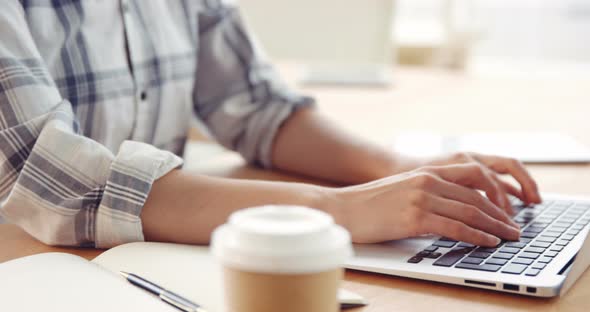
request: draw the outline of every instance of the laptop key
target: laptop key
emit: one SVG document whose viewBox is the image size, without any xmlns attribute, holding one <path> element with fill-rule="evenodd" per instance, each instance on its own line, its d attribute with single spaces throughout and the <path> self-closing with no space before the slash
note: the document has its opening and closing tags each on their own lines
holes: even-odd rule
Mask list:
<svg viewBox="0 0 590 312">
<path fill-rule="evenodd" d="M 516 248 L 520 248 L 519 249 L 523 248 L 528 244 L 521 242 L 509 242 L 504 245 L 507 247 Z"/>
<path fill-rule="evenodd" d="M 539 253 L 539 254 L 544 252 L 545 250 L 545 248 L 533 247 L 529 247 L 525 249 L 524 252 L 535 253 Z"/>
<path fill-rule="evenodd" d="M 468 257 L 464 259 L 459 263 L 477 264 L 475 265 L 477 265 L 481 264 L 483 261 L 483 259 L 479 258 Z"/>
<path fill-rule="evenodd" d="M 519 250 L 521 249 L 516 248 L 506 247 L 504 247 L 500 249 L 500 252 L 515 254 L 521 251 Z"/>
<path fill-rule="evenodd" d="M 465 254 L 457 252 L 453 252 L 451 251 L 441 257 L 432 264 L 438 266 L 450 267 L 456 263 L 465 256 L 463 255 Z"/>
<path fill-rule="evenodd" d="M 576 221 L 579 216 L 578 214 L 577 216 L 573 214 L 572 215 L 568 215 L 563 217 L 558 220 L 558 222 L 562 223 L 566 223 L 570 225 L 574 222 Z"/>
<path fill-rule="evenodd" d="M 557 245 L 561 246 L 565 246 L 570 242 L 567 240 L 561 239 L 556 242 L 554 243 Z"/>
<path fill-rule="evenodd" d="M 547 231 L 543 233 L 543 235 L 550 234 L 546 236 L 558 237 L 562 235 L 565 231 L 565 229 L 548 229 Z"/>
<path fill-rule="evenodd" d="M 564 246 L 560 246 L 556 245 L 551 247 L 550 248 L 551 251 L 555 251 L 559 252 L 559 251 L 563 250 Z"/>
<path fill-rule="evenodd" d="M 496 258 L 508 260 L 512 258 L 515 255 L 506 253 L 499 252 L 495 254 L 494 254 L 493 258 Z"/>
<path fill-rule="evenodd" d="M 539 222 L 538 221 L 531 223 L 531 225 L 529 226 L 534 227 L 545 228 L 550 224 L 545 222 Z"/>
<path fill-rule="evenodd" d="M 439 258 L 442 254 L 443 253 L 437 252 L 432 252 L 427 255 L 423 257 L 425 258 L 434 259 L 435 259 Z"/>
<path fill-rule="evenodd" d="M 527 265 L 517 264 L 510 264 L 502 268 L 501 272 L 503 273 L 514 274 L 521 274 L 527 267 Z"/>
<path fill-rule="evenodd" d="M 521 237 L 526 238 L 534 238 L 540 233 L 536 233 L 524 231 L 524 232 L 521 233 Z"/>
<path fill-rule="evenodd" d="M 484 259 L 489 257 L 491 254 L 491 253 L 475 251 L 470 254 L 471 257 L 480 258 Z"/>
<path fill-rule="evenodd" d="M 540 263 L 547 263 L 552 262 L 550 261 L 554 258 L 548 257 L 542 256 L 544 257 L 539 258 L 537 261 Z"/>
<path fill-rule="evenodd" d="M 559 237 L 561 234 L 562 233 L 549 232 L 545 232 L 541 235 L 544 236 L 555 238 Z"/>
<path fill-rule="evenodd" d="M 549 248 L 547 247 L 551 246 L 551 243 L 538 241 L 535 241 L 530 244 L 531 247 L 545 248 Z"/>
<path fill-rule="evenodd" d="M 545 228 L 537 227 L 530 226 L 526 228 L 525 231 L 535 233 L 539 233 L 543 231 L 544 229 Z"/>
<path fill-rule="evenodd" d="M 500 265 L 486 264 L 478 265 L 466 263 L 460 263 L 455 266 L 455 268 L 469 269 L 492 272 L 497 272 L 501 267 Z"/>
<path fill-rule="evenodd" d="M 539 256 L 539 254 L 535 253 L 523 252 L 519 254 L 519 257 L 531 259 L 537 259 Z"/>
<path fill-rule="evenodd" d="M 439 248 L 436 246 L 431 245 L 431 246 L 426 247 L 424 250 L 424 251 L 433 252 L 437 250 Z"/>
<path fill-rule="evenodd" d="M 415 255 L 415 256 L 422 257 L 427 257 L 425 256 L 430 255 L 431 252 L 425 251 L 420 251 L 420 252 Z"/>
<path fill-rule="evenodd" d="M 421 257 L 416 256 L 412 257 L 406 262 L 411 263 L 418 263 L 422 261 L 424 259 Z"/>
<path fill-rule="evenodd" d="M 471 248 L 475 247 L 475 245 L 468 243 L 462 242 L 456 247 L 464 247 Z"/>
<path fill-rule="evenodd" d="M 473 249 L 474 248 L 466 247 L 456 247 L 452 249 L 453 252 L 457 252 L 459 253 L 466 254 L 472 251 Z"/>
<path fill-rule="evenodd" d="M 500 265 L 500 266 L 505 264 L 509 261 L 508 260 L 495 258 L 491 258 L 485 262 L 485 264 Z"/>
<path fill-rule="evenodd" d="M 434 246 L 448 248 L 450 248 L 456 245 L 457 242 L 449 241 L 442 241 L 440 240 L 435 242 L 431 245 Z"/>
<path fill-rule="evenodd" d="M 566 234 L 564 235 L 563 235 L 559 238 L 566 240 L 571 241 L 575 236 L 576 235 Z"/>
<path fill-rule="evenodd" d="M 548 251 L 544 253 L 543 256 L 550 257 L 552 258 L 557 256 L 558 254 L 558 252 L 556 251 Z"/>
<path fill-rule="evenodd" d="M 547 264 L 545 263 L 540 263 L 538 262 L 531 266 L 533 267 L 530 268 L 537 269 L 541 270 L 545 268 Z"/>
<path fill-rule="evenodd" d="M 458 242 L 454 242 L 444 241 L 439 240 L 435 242 L 431 245 L 434 246 L 448 248 L 450 248 L 456 245 L 457 243 Z"/>
<path fill-rule="evenodd" d="M 476 250 L 476 252 L 495 253 L 494 252 L 498 251 L 497 250 L 497 248 L 482 247 L 478 247 Z"/>
<path fill-rule="evenodd" d="M 540 270 L 538 269 L 530 268 L 532 269 L 528 269 L 525 274 L 527 276 L 537 276 L 540 272 Z"/>
<path fill-rule="evenodd" d="M 545 234 L 543 235 L 542 235 L 538 238 L 536 239 L 539 241 L 552 243 L 556 241 L 556 237 L 554 237 L 546 236 Z"/>
<path fill-rule="evenodd" d="M 518 257 L 512 261 L 512 263 L 519 264 L 528 265 L 532 264 L 534 260 L 532 259 L 522 258 Z"/>
</svg>

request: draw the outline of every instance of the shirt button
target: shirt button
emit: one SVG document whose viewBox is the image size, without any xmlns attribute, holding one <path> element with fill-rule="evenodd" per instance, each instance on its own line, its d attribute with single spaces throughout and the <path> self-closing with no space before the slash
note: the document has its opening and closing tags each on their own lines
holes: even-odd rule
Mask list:
<svg viewBox="0 0 590 312">
<path fill-rule="evenodd" d="M 141 91 L 140 95 L 140 99 L 141 101 L 145 101 L 147 98 L 147 92 L 145 91 Z"/>
</svg>

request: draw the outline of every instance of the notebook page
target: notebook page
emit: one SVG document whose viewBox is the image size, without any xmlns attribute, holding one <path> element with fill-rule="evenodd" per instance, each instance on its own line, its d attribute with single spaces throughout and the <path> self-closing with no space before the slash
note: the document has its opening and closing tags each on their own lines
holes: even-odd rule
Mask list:
<svg viewBox="0 0 590 312">
<path fill-rule="evenodd" d="M 210 254 L 208 247 L 175 244 L 153 243 L 145 243 L 141 242 L 122 245 L 109 250 L 91 261 L 113 272 L 125 271 L 145 278 L 202 306 L 211 312 L 219 312 L 223 311 L 222 283 L 220 269 Z"/>
<path fill-rule="evenodd" d="M 221 269 L 210 253 L 208 247 L 160 243 L 140 242 L 127 244 L 110 249 L 93 260 L 93 262 L 113 272 L 124 271 L 137 274 L 192 301 L 201 305 L 211 312 L 223 312 L 223 295 Z M 345 305 L 366 304 L 365 299 L 355 293 L 341 289 L 339 293 L 339 302 Z"/>
<path fill-rule="evenodd" d="M 155 297 L 133 286 L 118 276 L 82 258 L 72 255 L 61 253 L 46 253 L 9 261 L 0 265 L 0 275 L 2 279 L 0 286 L 0 310 L 13 312 L 46 311 L 74 312 L 135 311 L 160 312 L 176 312 L 178 311 Z"/>
</svg>

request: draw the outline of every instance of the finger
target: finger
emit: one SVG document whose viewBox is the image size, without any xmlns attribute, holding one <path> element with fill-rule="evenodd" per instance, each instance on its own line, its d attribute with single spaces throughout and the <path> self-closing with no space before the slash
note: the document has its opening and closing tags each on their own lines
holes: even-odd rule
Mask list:
<svg viewBox="0 0 590 312">
<path fill-rule="evenodd" d="M 421 224 L 423 233 L 430 233 L 439 235 L 459 241 L 470 243 L 478 246 L 495 247 L 502 241 L 499 238 L 476 229 L 470 227 L 459 221 L 454 220 L 435 214 L 428 214 L 423 220 Z"/>
<path fill-rule="evenodd" d="M 504 209 L 510 215 L 515 214 L 511 204 L 506 192 L 505 188 L 502 187 L 496 174 L 476 159 L 477 154 L 471 153 L 458 153 L 453 157 L 451 159 L 453 164 L 467 164 L 480 165 L 483 170 L 483 174 L 490 180 L 490 184 L 491 190 L 486 191 L 486 194 L 491 201 L 495 204 Z"/>
<path fill-rule="evenodd" d="M 472 189 L 445 181 L 441 181 L 440 185 L 434 190 L 432 192 L 445 198 L 466 204 L 477 207 L 483 212 L 493 218 L 511 226 L 516 229 L 519 229 L 519 225 L 513 221 L 509 215 L 503 210 L 489 201 L 489 200 L 478 192 Z"/>
<path fill-rule="evenodd" d="M 503 188 L 504 188 L 507 193 L 519 199 L 524 202 L 525 200 L 523 195 L 521 191 L 513 185 L 500 179 L 499 178 L 499 182 Z"/>
<path fill-rule="evenodd" d="M 472 163 L 439 167 L 433 168 L 433 171 L 442 178 L 447 181 L 465 186 L 482 190 L 486 193 L 492 202 L 499 206 L 505 206 L 503 196 L 505 192 L 489 174 L 487 169 L 477 162 Z"/>
<path fill-rule="evenodd" d="M 504 211 L 510 215 L 514 215 L 514 211 L 505 188 L 501 184 L 499 179 L 496 173 L 487 168 L 482 166 L 485 175 L 490 179 L 496 192 L 492 193 L 486 192 L 487 198 L 496 199 L 491 201 L 495 203 L 500 207 L 503 208 Z"/>
<path fill-rule="evenodd" d="M 495 192 L 499 192 L 494 187 L 490 179 L 484 175 L 479 165 L 469 164 L 467 165 L 456 165 L 433 168 L 429 169 L 446 182 L 437 184 L 440 188 L 437 190 L 431 190 L 442 196 L 478 207 L 491 216 L 503 222 L 517 227 L 517 225 L 506 212 L 491 202 L 476 191 L 467 187 L 479 189 L 491 194 L 491 197 L 496 197 Z"/>
<path fill-rule="evenodd" d="M 435 196 L 430 196 L 428 205 L 433 208 L 430 211 L 447 218 L 459 221 L 471 227 L 504 239 L 511 240 L 518 240 L 520 235 L 520 230 L 494 218 L 485 213 L 475 206 L 444 198 Z"/>
<path fill-rule="evenodd" d="M 501 194 L 495 195 L 501 197 L 502 206 L 501 206 L 506 212 L 507 213 L 512 216 L 515 212 L 513 208 L 510 200 L 508 196 L 508 194 L 510 194 L 504 185 L 504 182 L 498 177 L 496 173 L 486 168 L 486 171 L 497 187 L 502 190 Z M 491 195 L 486 193 L 488 197 Z"/>
<path fill-rule="evenodd" d="M 538 186 L 530 174 L 520 161 L 508 158 L 496 156 L 488 156 L 476 155 L 476 159 L 484 164 L 495 172 L 503 174 L 509 174 L 516 179 L 521 186 L 525 199 L 525 203 L 539 203 L 542 201 L 538 190 Z"/>
</svg>

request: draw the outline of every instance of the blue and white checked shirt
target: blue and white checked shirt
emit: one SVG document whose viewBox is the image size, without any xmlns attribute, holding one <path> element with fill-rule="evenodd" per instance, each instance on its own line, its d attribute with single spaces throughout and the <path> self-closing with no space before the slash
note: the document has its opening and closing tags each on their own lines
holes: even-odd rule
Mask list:
<svg viewBox="0 0 590 312">
<path fill-rule="evenodd" d="M 249 161 L 269 168 L 271 144 L 279 126 L 296 108 L 313 103 L 312 99 L 288 92 L 245 29 L 235 5 L 221 1 L 191 0 L 0 0 L 0 215 L 47 244 L 80 246 L 109 247 L 128 242 L 143 240 L 140 213 L 154 180 L 182 165 L 181 157 L 190 120 L 196 116 L 220 143 L 241 153 Z"/>
</svg>

